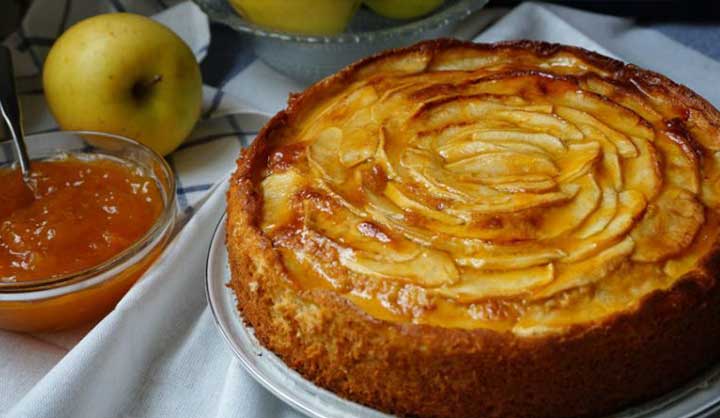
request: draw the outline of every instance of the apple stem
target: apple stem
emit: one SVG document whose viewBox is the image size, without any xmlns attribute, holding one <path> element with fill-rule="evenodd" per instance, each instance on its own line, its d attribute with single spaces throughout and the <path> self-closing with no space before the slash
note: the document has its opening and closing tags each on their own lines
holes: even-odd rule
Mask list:
<svg viewBox="0 0 720 418">
<path fill-rule="evenodd" d="M 158 74 L 157 74 L 153 76 L 153 77 L 146 85 L 147 89 L 148 88 L 162 81 L 162 75 Z"/>
<path fill-rule="evenodd" d="M 140 99 L 144 98 L 148 93 L 153 86 L 158 83 L 162 81 L 163 77 L 161 74 L 156 74 L 149 80 L 145 82 L 139 82 L 134 85 L 132 90 L 134 98 Z"/>
</svg>

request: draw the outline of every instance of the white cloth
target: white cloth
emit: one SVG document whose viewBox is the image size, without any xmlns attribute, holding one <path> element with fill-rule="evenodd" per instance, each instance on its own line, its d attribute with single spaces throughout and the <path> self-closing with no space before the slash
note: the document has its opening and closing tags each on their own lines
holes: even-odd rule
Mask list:
<svg viewBox="0 0 720 418">
<path fill-rule="evenodd" d="M 190 140 L 198 142 L 175 153 L 171 159 L 185 193 L 188 222 L 174 239 L 163 256 L 109 315 L 96 326 L 63 333 L 28 335 L 0 332 L 0 412 L 10 418 L 53 417 L 208 417 L 277 418 L 301 416 L 260 387 L 244 372 L 218 332 L 205 301 L 204 282 L 205 257 L 212 232 L 224 209 L 224 182 L 217 182 L 229 173 L 240 148 L 250 140 L 260 118 L 249 114 L 233 121 L 221 116 L 202 121 Z M 638 28 L 630 20 L 590 14 L 556 6 L 527 3 L 515 9 L 479 35 L 476 40 L 487 42 L 519 38 L 533 38 L 582 46 L 654 69 L 692 87 L 715 103 L 720 105 L 720 90 L 716 89 L 720 67 L 719 63 L 650 29 Z M 284 105 L 288 92 L 300 90 L 303 86 L 273 71 L 259 61 L 252 62 L 225 84 L 223 97 L 214 115 L 255 110 L 271 114 Z M 200 59 L 206 51 L 209 34 L 205 18 L 194 5 L 184 3 L 162 13 L 158 18 L 176 30 L 189 42 Z M 31 95 L 23 97 L 30 130 L 53 129 L 54 123 L 44 110 L 42 94 L 32 94 L 32 76 L 24 87 Z M 93 0 L 75 0 L 68 21 L 101 11 Z M 458 32 L 465 37 L 473 37 L 489 19 L 486 11 L 472 17 Z M 36 0 L 27 25 L 40 24 L 49 13 L 38 8 L 61 3 L 53 0 Z M 151 14 L 163 9 L 152 1 L 126 0 L 123 7 Z M 33 59 L 26 50 L 15 57 L 30 76 L 33 72 Z M 213 89 L 206 88 L 206 108 L 217 97 Z M 15 36 L 7 42 L 17 47 L 22 40 Z M 250 134 L 222 135 L 239 129 Z M 37 47 L 35 53 L 41 55 L 44 47 Z"/>
</svg>

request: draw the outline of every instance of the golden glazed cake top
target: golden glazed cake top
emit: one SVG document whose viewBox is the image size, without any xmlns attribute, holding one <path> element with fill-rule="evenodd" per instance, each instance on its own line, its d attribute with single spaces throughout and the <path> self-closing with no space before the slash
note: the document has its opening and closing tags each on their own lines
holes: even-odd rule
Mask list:
<svg viewBox="0 0 720 418">
<path fill-rule="evenodd" d="M 279 253 L 291 281 L 301 289 L 337 292 L 376 319 L 472 329 L 484 328 L 526 335 L 548 333 L 631 309 L 649 292 L 668 288 L 701 264 L 701 259 L 713 249 L 718 233 L 718 186 L 720 161 L 717 113 L 708 103 L 663 77 L 577 49 L 528 43 L 434 48 L 432 43 L 380 56 L 354 66 L 292 100 L 284 129 L 264 134 L 267 148 L 255 178 L 261 201 L 259 227 Z"/>
</svg>

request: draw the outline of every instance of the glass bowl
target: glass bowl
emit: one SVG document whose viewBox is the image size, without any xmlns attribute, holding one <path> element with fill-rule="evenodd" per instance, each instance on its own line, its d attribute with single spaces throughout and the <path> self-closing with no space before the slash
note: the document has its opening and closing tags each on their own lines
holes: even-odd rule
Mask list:
<svg viewBox="0 0 720 418">
<path fill-rule="evenodd" d="M 95 155 L 129 162 L 142 170 L 144 175 L 154 179 L 163 200 L 163 210 L 153 226 L 138 240 L 128 248 L 100 264 L 80 272 L 44 279 L 16 282 L 0 283 L 0 329 L 28 332 L 61 330 L 99 319 L 111 310 L 132 285 L 152 264 L 162 251 L 173 230 L 176 214 L 176 196 L 174 175 L 163 158 L 147 147 L 133 140 L 114 135 L 92 132 L 66 132 L 62 131 L 28 136 L 26 141 L 29 154 L 32 160 L 44 160 L 64 154 L 74 154 Z M 0 142 L 0 168 L 12 167 L 13 150 L 11 142 Z"/>
<path fill-rule="evenodd" d="M 238 31 L 251 34 L 252 46 L 257 56 L 271 67 L 299 81 L 312 82 L 335 72 L 341 68 L 364 57 L 383 50 L 410 45 L 422 40 L 450 36 L 458 24 L 469 15 L 485 6 L 489 0 L 446 0 L 443 5 L 431 14 L 414 20 L 395 20 L 382 17 L 362 6 L 352 19 L 346 31 L 333 36 L 316 36 L 302 35 L 265 29 L 251 23 L 239 16 L 226 0 L 193 0 L 208 16 L 213 21 L 224 24 Z"/>
</svg>

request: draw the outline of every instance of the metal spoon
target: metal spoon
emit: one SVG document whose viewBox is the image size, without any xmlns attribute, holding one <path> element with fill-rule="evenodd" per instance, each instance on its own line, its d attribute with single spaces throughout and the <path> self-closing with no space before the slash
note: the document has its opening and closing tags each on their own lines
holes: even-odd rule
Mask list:
<svg viewBox="0 0 720 418">
<path fill-rule="evenodd" d="M 17 95 L 11 54 L 9 49 L 0 45 L 0 111 L 14 143 L 16 155 L 19 163 L 23 179 L 26 185 L 32 190 L 33 186 L 30 169 L 30 162 L 25 144 L 22 123 L 22 117 Z"/>
</svg>

